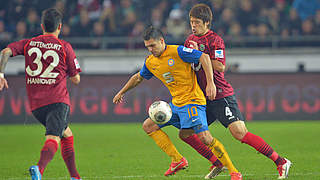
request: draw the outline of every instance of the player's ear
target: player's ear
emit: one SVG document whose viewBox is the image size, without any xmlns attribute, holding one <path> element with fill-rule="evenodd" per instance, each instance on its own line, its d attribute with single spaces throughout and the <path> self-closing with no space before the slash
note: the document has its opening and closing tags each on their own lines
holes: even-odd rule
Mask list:
<svg viewBox="0 0 320 180">
<path fill-rule="evenodd" d="M 42 23 L 41 25 L 40 23 L 42 31 L 45 32 L 45 29 Z"/>
<path fill-rule="evenodd" d="M 164 38 L 160 37 L 160 40 L 163 45 L 165 43 Z"/>
<path fill-rule="evenodd" d="M 62 23 L 61 22 L 58 26 L 58 30 L 60 31 L 62 27 Z"/>
<path fill-rule="evenodd" d="M 206 25 L 204 26 L 209 27 L 210 22 L 208 21 L 203 23 Z"/>
</svg>

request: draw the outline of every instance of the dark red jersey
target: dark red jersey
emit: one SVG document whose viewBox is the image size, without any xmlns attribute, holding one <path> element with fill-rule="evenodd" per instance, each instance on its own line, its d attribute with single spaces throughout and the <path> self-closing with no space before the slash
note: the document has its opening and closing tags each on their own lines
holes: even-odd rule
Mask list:
<svg viewBox="0 0 320 180">
<path fill-rule="evenodd" d="M 30 104 L 31 110 L 34 110 L 45 105 L 62 102 L 70 105 L 70 100 L 66 85 L 67 77 L 72 77 L 78 74 L 81 70 L 72 47 L 68 42 L 59 39 L 52 35 L 41 35 L 30 39 L 26 39 L 11 43 L 7 46 L 12 50 L 13 56 L 20 55 L 25 55 L 25 76 L 27 93 Z"/>
<path fill-rule="evenodd" d="M 225 65 L 225 47 L 223 39 L 213 31 L 209 30 L 205 35 L 199 37 L 192 34 L 188 37 L 184 44 L 186 47 L 190 47 L 190 40 L 197 42 L 199 50 L 209 55 L 212 61 L 213 60 L 217 60 L 223 64 Z M 214 71 L 214 81 L 217 88 L 217 92 L 216 99 L 218 99 L 226 97 L 234 94 L 234 91 L 231 85 L 225 80 L 224 76 L 224 72 L 219 72 L 215 70 Z M 204 94 L 206 94 L 206 90 L 205 92 L 207 81 L 206 83 L 206 79 L 205 72 L 204 71 L 200 63 L 200 65 L 194 65 L 194 68 L 196 72 L 197 76 L 198 82 Z"/>
</svg>

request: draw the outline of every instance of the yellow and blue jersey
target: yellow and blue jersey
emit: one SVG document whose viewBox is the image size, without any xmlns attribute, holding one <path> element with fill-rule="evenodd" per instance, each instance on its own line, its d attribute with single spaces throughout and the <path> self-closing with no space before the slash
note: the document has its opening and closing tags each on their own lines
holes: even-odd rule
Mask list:
<svg viewBox="0 0 320 180">
<path fill-rule="evenodd" d="M 143 67 L 140 71 L 140 75 L 145 79 L 149 79 L 155 76 L 162 81 L 164 85 L 168 88 L 172 97 L 172 102 L 175 106 L 179 106 L 179 107 L 191 104 L 206 105 L 206 99 L 204 95 L 197 82 L 196 76 L 194 72 L 191 67 L 191 63 L 198 63 L 203 52 L 196 50 L 176 45 L 167 45 L 165 50 L 160 57 L 156 57 L 152 55 L 148 56 L 145 62 Z"/>
</svg>

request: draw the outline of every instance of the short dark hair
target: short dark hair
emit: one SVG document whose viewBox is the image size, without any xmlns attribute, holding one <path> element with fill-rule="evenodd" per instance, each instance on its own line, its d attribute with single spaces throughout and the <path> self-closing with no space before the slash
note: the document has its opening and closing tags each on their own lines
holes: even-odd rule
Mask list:
<svg viewBox="0 0 320 180">
<path fill-rule="evenodd" d="M 62 14 L 57 9 L 53 8 L 51 8 L 44 10 L 42 13 L 41 22 L 43 25 L 45 32 L 52 32 L 56 31 L 60 23 L 62 23 Z"/>
<path fill-rule="evenodd" d="M 212 15 L 213 17 L 212 12 L 209 6 L 205 4 L 198 4 L 194 6 L 193 6 L 189 13 L 189 17 L 192 17 L 200 19 L 205 23 L 205 22 L 209 22 L 208 27 L 209 28 L 211 27 Z"/>
<path fill-rule="evenodd" d="M 157 28 L 152 27 L 154 26 L 150 26 L 148 27 L 144 30 L 143 37 L 144 40 L 156 39 L 159 40 L 160 38 L 164 38 L 164 36 L 161 30 Z"/>
</svg>

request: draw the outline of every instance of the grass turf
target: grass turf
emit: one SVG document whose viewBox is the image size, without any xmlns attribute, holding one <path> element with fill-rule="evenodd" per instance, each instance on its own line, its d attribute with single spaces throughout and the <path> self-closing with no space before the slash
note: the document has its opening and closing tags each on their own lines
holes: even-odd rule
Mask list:
<svg viewBox="0 0 320 180">
<path fill-rule="evenodd" d="M 141 129 L 141 124 L 134 123 L 112 124 L 71 124 L 70 126 L 75 136 L 75 143 L 76 159 L 79 172 L 83 180 L 100 179 L 169 179 L 162 175 L 169 166 L 170 160 Z M 273 121 L 271 122 L 248 122 L 247 127 L 251 132 L 260 136 L 267 142 L 281 155 L 285 156 L 293 162 L 293 166 L 290 170 L 289 179 L 296 180 L 320 180 L 320 158 L 319 154 L 320 146 L 319 140 L 320 136 L 320 121 L 295 121 L 277 122 Z M 0 125 L 0 179 L 12 180 L 25 179 L 29 179 L 28 168 L 38 161 L 41 149 L 44 142 L 44 128 L 39 125 Z M 228 131 L 219 124 L 214 124 L 210 126 L 210 130 L 214 136 L 218 138 L 225 146 L 234 164 L 242 173 L 245 180 L 266 180 L 277 179 L 277 174 L 276 167 L 272 161 L 260 154 L 256 153 L 255 149 L 239 142 L 233 139 Z M 188 171 L 182 171 L 169 178 L 172 179 L 202 179 L 207 172 L 210 165 L 207 160 L 198 155 L 193 149 L 177 138 L 178 131 L 173 127 L 168 127 L 163 130 L 168 133 L 177 148 L 189 161 L 189 166 Z M 47 167 L 43 179 L 69 179 L 67 170 L 60 154 L 60 148 L 54 158 Z M 231 179 L 226 171 L 215 179 L 219 180 Z"/>
</svg>

